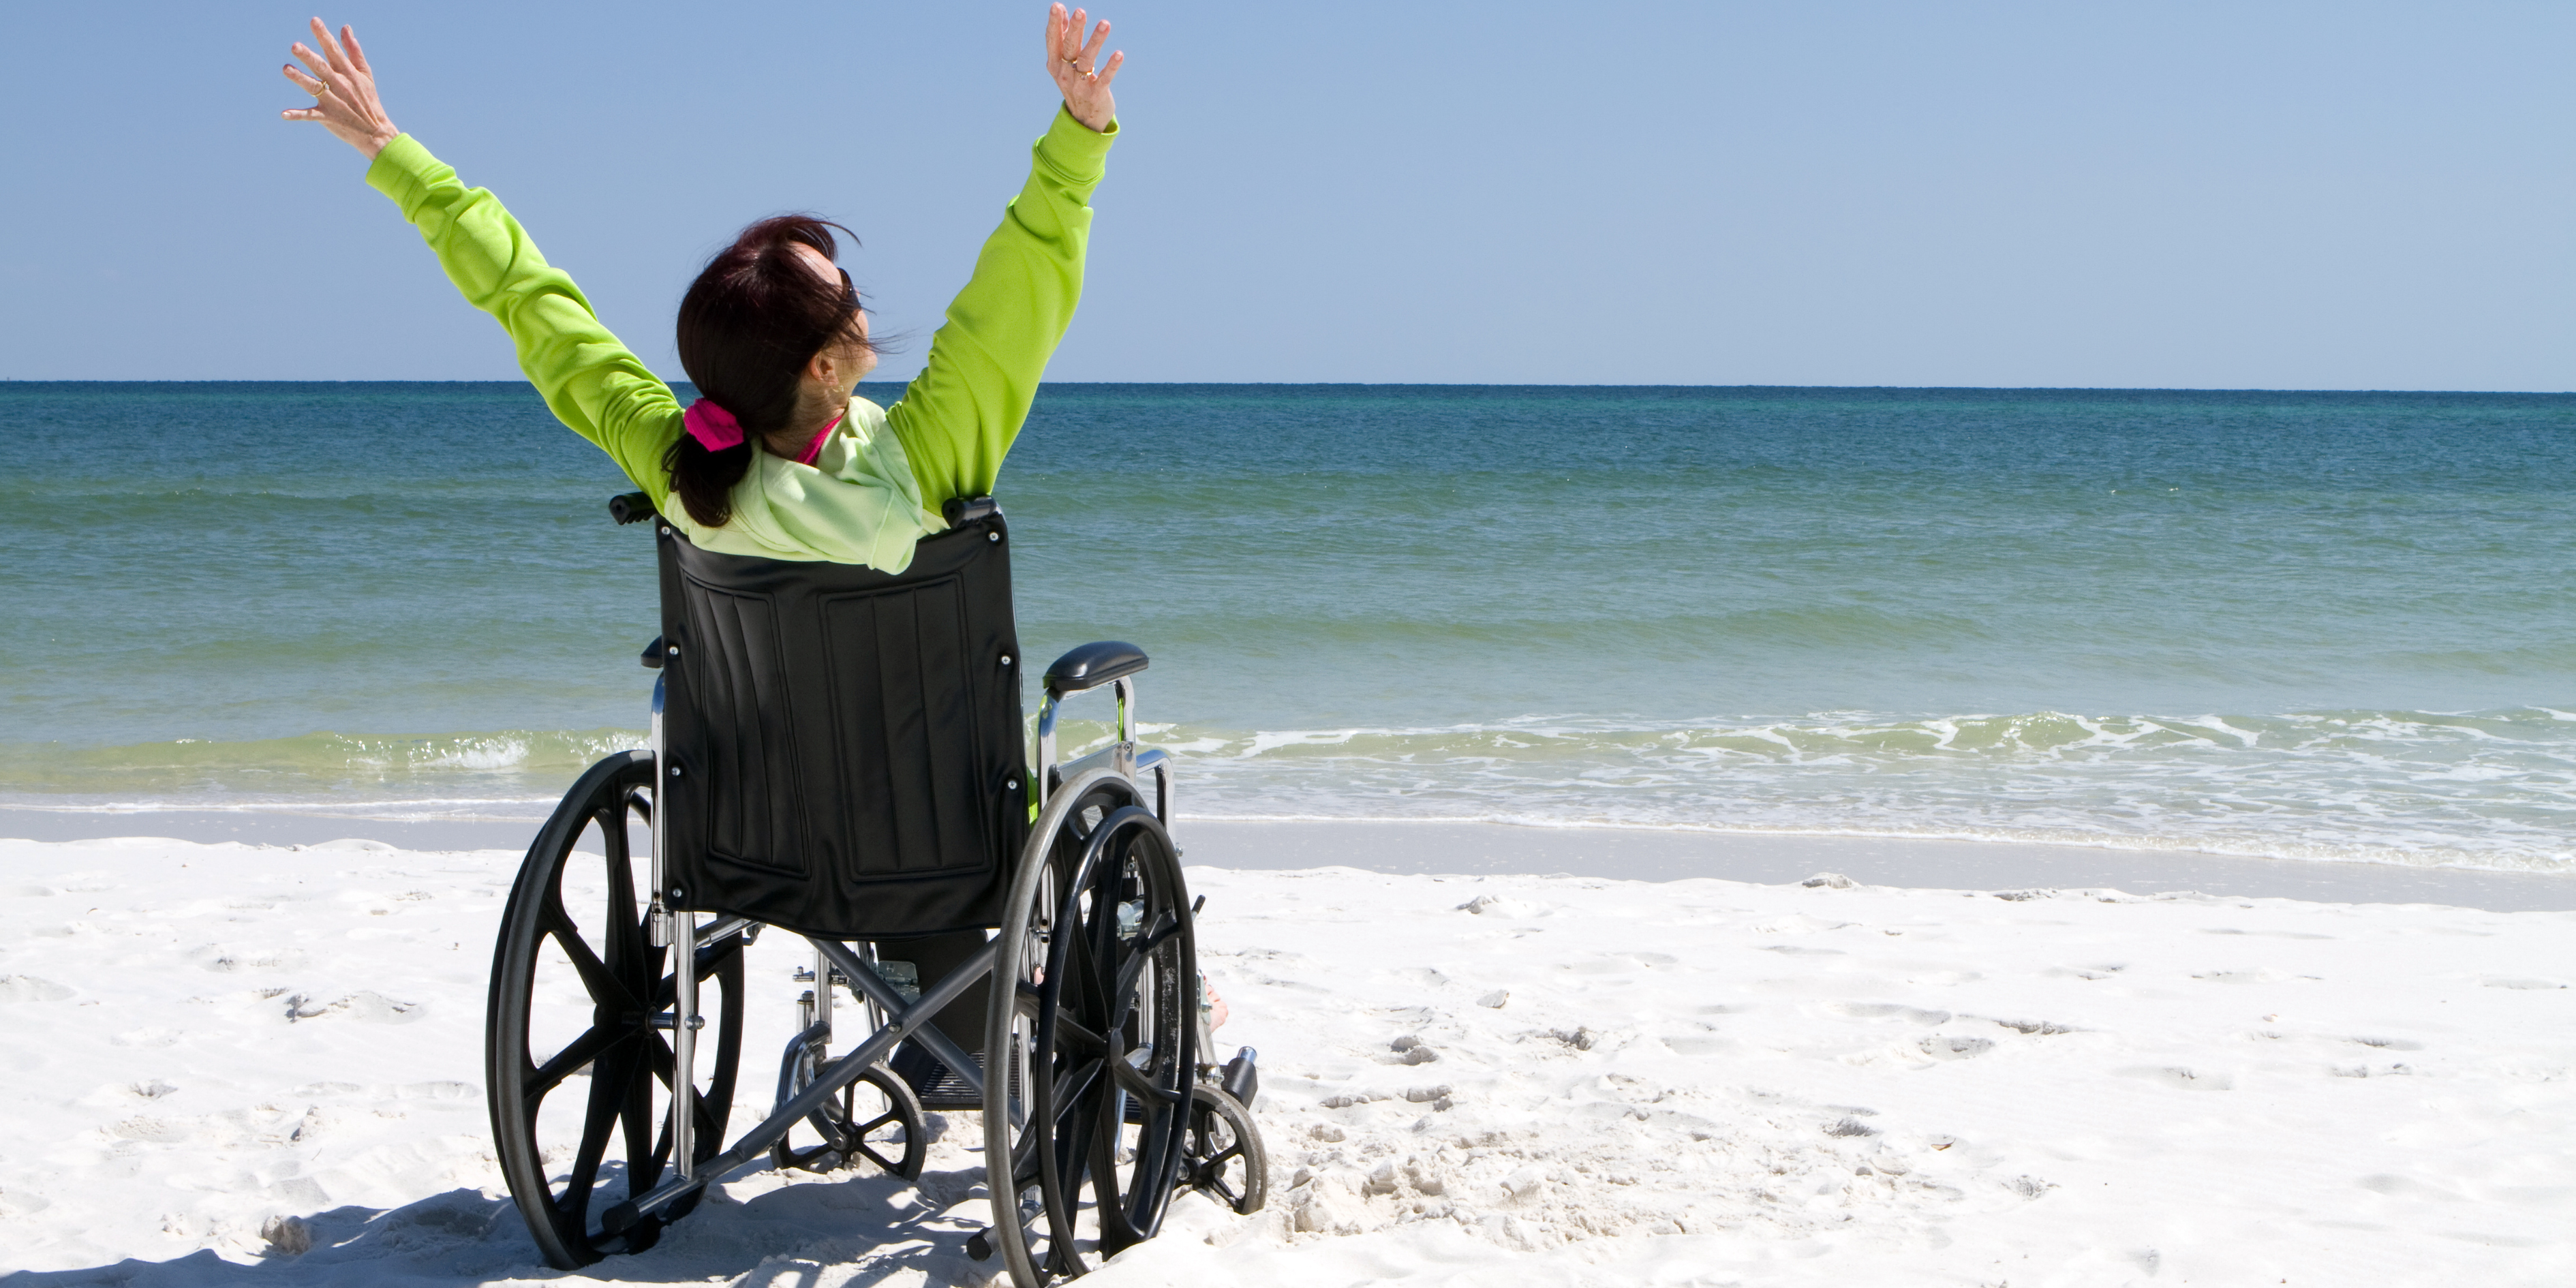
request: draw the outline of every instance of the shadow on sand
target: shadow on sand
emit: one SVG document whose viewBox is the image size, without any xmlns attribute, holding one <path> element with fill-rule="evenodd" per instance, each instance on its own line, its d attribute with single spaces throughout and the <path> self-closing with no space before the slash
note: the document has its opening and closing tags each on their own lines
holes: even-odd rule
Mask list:
<svg viewBox="0 0 2576 1288">
<path fill-rule="evenodd" d="M 665 1283 L 735 1281 L 749 1288 L 813 1288 L 827 1267 L 860 1288 L 903 1272 L 919 1273 L 930 1288 L 960 1288 L 985 1281 L 993 1267 L 969 1261 L 963 1248 L 983 1216 L 981 1168 L 926 1173 L 914 1184 L 872 1171 L 813 1176 L 740 1202 L 715 1191 L 643 1253 L 612 1257 L 576 1272 L 557 1271 L 541 1259 L 512 1200 L 458 1188 L 391 1210 L 348 1205 L 301 1216 L 311 1234 L 310 1250 L 294 1255 L 271 1251 L 249 1262 L 227 1260 L 209 1248 L 163 1262 L 130 1259 L 94 1267 L 0 1275 L 0 1288 L 52 1288 L 57 1285 L 115 1284 L 146 1288 L 190 1288 L 399 1282 L 429 1287 L 517 1281 Z M 742 1179 L 760 1170 L 748 1166 L 727 1179 Z"/>
</svg>

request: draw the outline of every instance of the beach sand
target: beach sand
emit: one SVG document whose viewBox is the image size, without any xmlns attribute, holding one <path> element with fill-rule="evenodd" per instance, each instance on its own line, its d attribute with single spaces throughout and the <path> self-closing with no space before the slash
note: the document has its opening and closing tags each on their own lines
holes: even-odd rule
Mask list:
<svg viewBox="0 0 2576 1288">
<path fill-rule="evenodd" d="M 2287 864 L 1958 843 L 1622 834 L 1444 824 L 1183 823 L 1205 968 L 1235 1011 L 1218 1045 L 1259 1047 L 1273 1198 L 1249 1219 L 1185 1197 L 1161 1237 L 1097 1272 L 1102 1284 L 1667 1284 L 2570 1283 L 2576 1272 L 2576 915 L 2551 879 Z M 985 1219 L 971 1116 L 952 1117 L 918 1186 L 875 1175 L 738 1174 L 650 1252 L 563 1276 L 539 1262 L 494 1168 L 479 1071 L 491 935 L 519 855 L 512 849 L 396 849 L 356 821 L 323 820 L 307 838 L 0 840 L 0 1270 L 10 1283 L 717 1282 L 775 1285 L 981 1284 L 997 1269 L 962 1252 Z M 776 936 L 754 948 L 739 1125 L 757 1118 L 806 955 Z M 279 1253 L 259 1232 L 286 1215 L 307 1224 L 311 1250 Z M 1796 884 L 1828 866 L 1856 883 Z"/>
</svg>

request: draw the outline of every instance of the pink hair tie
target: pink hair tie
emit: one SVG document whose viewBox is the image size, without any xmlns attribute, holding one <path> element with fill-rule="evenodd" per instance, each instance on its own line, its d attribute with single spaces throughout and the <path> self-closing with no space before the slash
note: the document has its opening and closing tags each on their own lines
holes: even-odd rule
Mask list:
<svg viewBox="0 0 2576 1288">
<path fill-rule="evenodd" d="M 709 451 L 724 451 L 740 445 L 745 441 L 742 429 L 733 415 L 709 400 L 701 398 L 693 402 L 684 414 L 684 424 L 687 432 Z"/>
</svg>

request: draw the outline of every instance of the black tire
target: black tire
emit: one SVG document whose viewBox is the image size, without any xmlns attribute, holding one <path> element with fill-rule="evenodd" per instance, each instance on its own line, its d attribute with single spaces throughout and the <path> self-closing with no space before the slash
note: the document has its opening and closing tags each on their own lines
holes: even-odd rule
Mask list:
<svg viewBox="0 0 2576 1288">
<path fill-rule="evenodd" d="M 641 1251 L 697 1201 L 693 1193 L 655 1218 L 614 1236 L 602 1232 L 597 1217 L 613 1205 L 656 1184 L 668 1164 L 673 1050 L 653 1018 L 674 1008 L 677 978 L 666 969 L 671 950 L 651 947 L 636 894 L 643 857 L 629 852 L 627 820 L 650 817 L 654 764 L 649 751 L 607 757 L 584 774 L 539 833 L 524 862 L 504 913 L 487 1006 L 487 1092 L 500 1166 L 532 1236 L 551 1265 L 570 1271 L 611 1253 Z M 693 966 L 700 982 L 701 1047 L 711 1039 L 716 1059 L 704 1087 L 690 1087 L 698 1159 L 720 1151 L 738 1067 L 742 1020 L 743 938 L 738 934 L 699 949 Z M 580 905 L 597 911 L 585 922 L 565 903 L 568 876 Z M 576 852 L 577 843 L 595 832 L 604 858 Z M 587 1026 L 577 1017 L 587 1001 Z"/>
<path fill-rule="evenodd" d="M 1193 1089 L 1194 1104 L 1185 1151 L 1182 1180 L 1240 1215 L 1253 1215 L 1266 1205 L 1268 1170 L 1265 1146 L 1247 1108 L 1220 1088 L 1200 1084 Z"/>
<path fill-rule="evenodd" d="M 918 1180 L 925 1164 L 929 1136 L 921 1105 L 910 1087 L 883 1065 L 871 1065 L 838 1096 L 807 1117 L 806 1123 L 820 1138 L 820 1144 L 796 1146 L 793 1129 L 772 1146 L 772 1161 L 778 1167 L 826 1173 L 865 1159 L 883 1171 L 907 1180 Z M 825 1060 L 811 1044 L 798 1042 L 783 1058 L 778 1104 L 810 1087 Z"/>
<path fill-rule="evenodd" d="M 986 1106 L 986 1162 L 996 1241 L 1019 1288 L 1034 1288 L 1087 1271 L 1092 1257 L 1109 1257 L 1158 1231 L 1183 1167 L 1195 1075 L 1198 989 L 1189 901 L 1171 838 L 1131 782 L 1105 770 L 1078 778 L 1053 796 L 1030 840 L 1004 909 L 987 1041 Z"/>
</svg>

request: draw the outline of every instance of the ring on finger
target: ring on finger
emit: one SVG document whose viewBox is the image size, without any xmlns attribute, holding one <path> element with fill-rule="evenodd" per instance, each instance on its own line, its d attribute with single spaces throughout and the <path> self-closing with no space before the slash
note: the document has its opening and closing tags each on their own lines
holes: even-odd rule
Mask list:
<svg viewBox="0 0 2576 1288">
<path fill-rule="evenodd" d="M 330 92 L 330 86 L 328 82 L 317 79 L 313 86 L 307 87 L 309 93 L 319 100 L 328 96 Z"/>
</svg>

